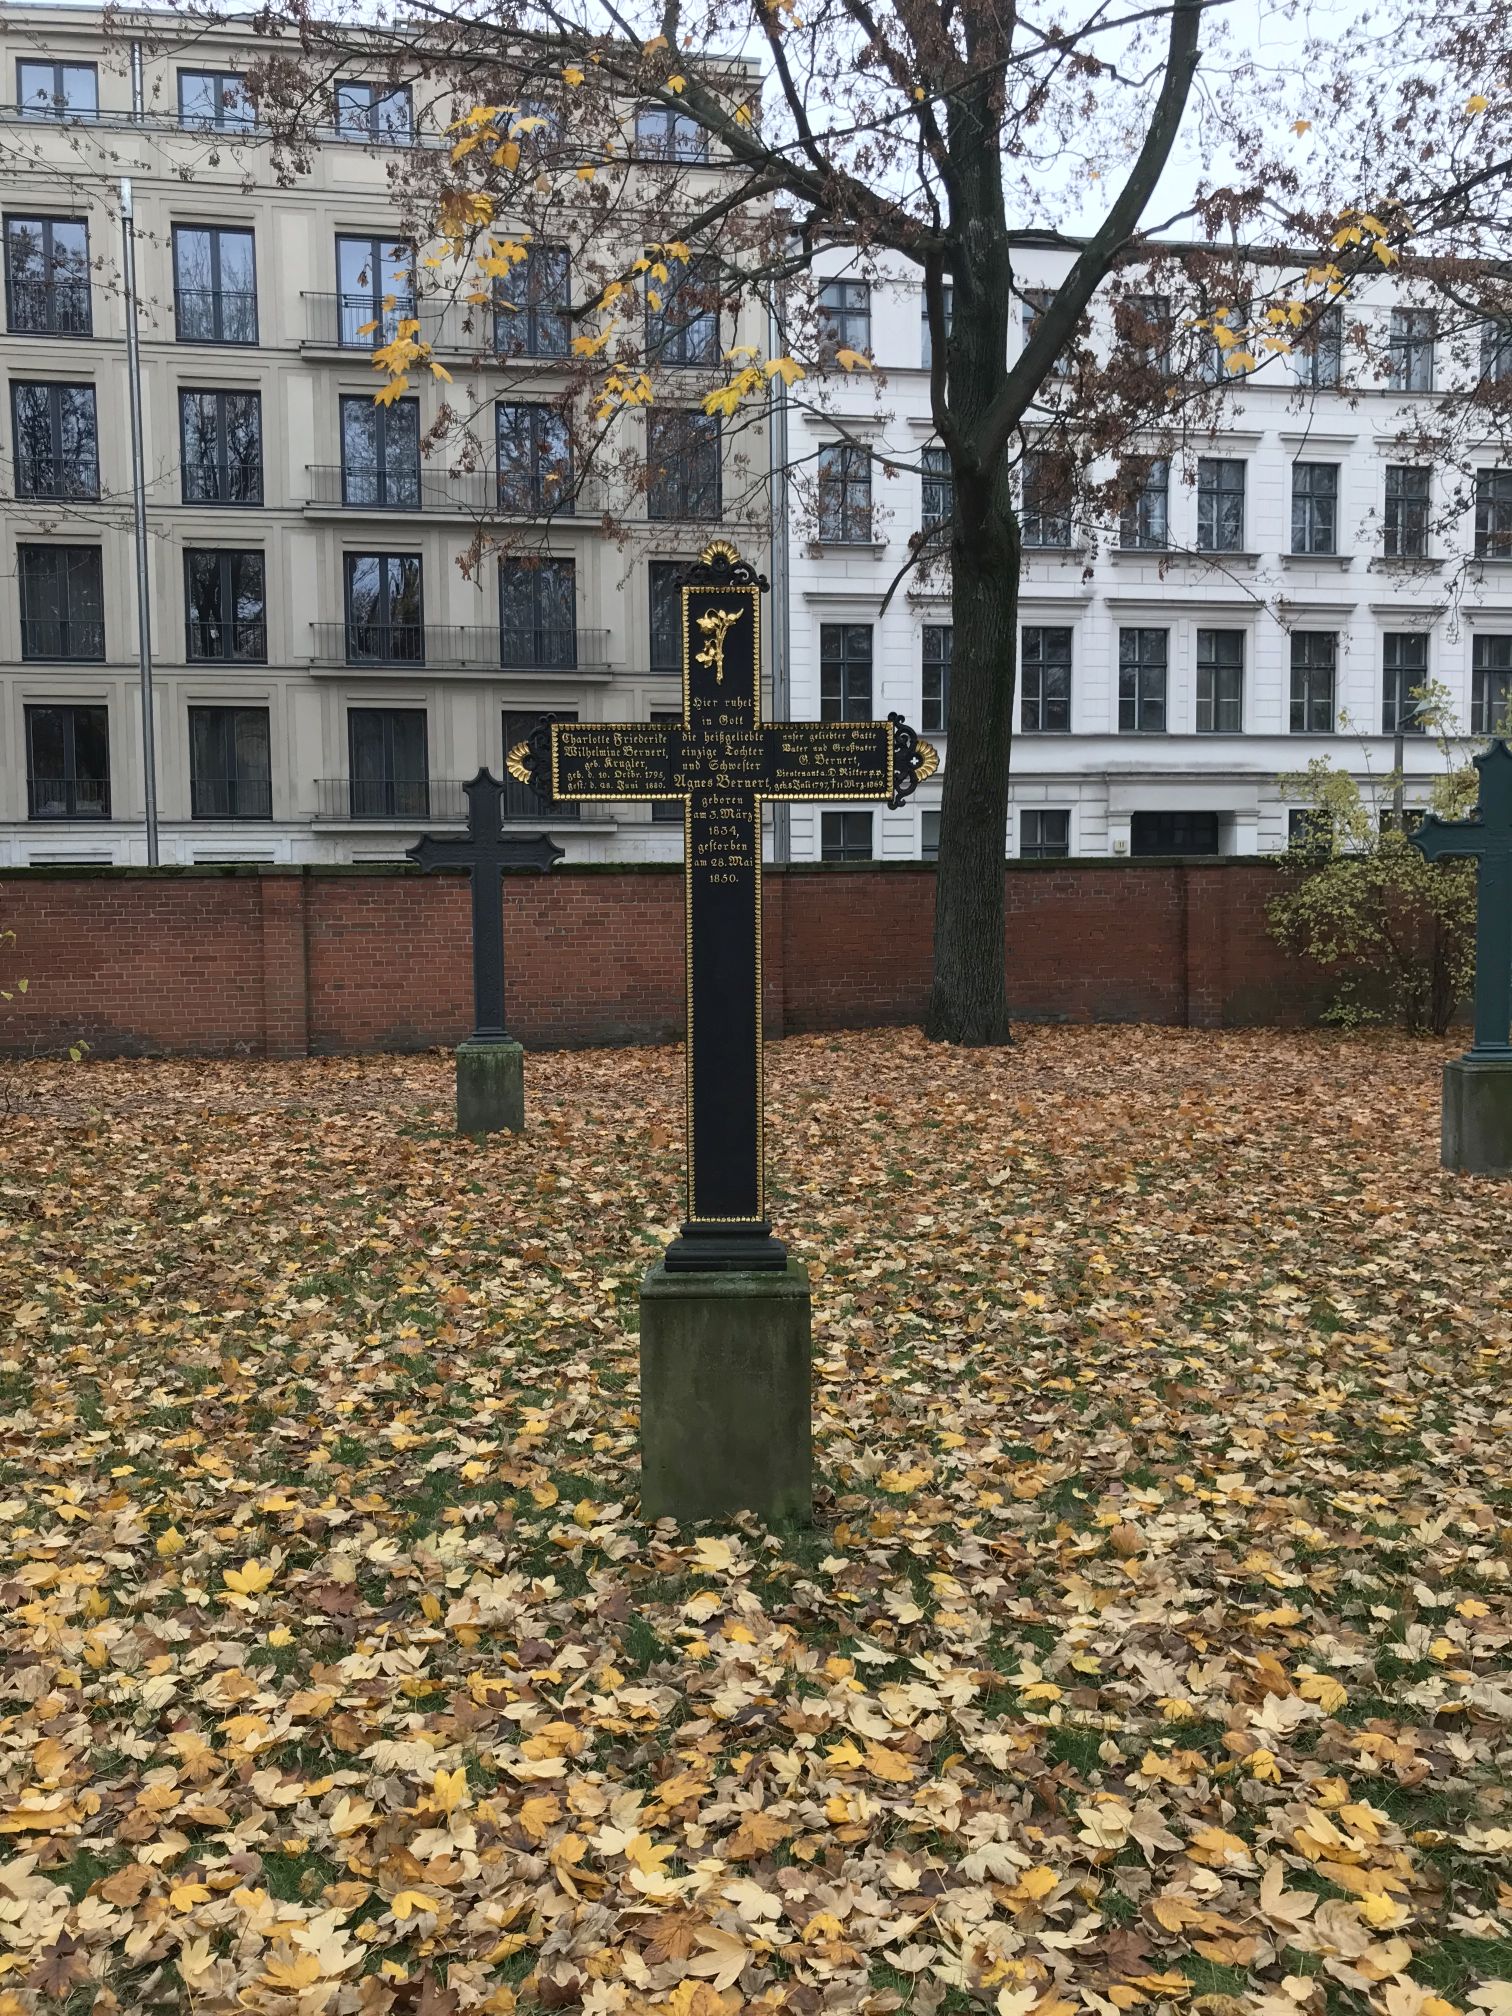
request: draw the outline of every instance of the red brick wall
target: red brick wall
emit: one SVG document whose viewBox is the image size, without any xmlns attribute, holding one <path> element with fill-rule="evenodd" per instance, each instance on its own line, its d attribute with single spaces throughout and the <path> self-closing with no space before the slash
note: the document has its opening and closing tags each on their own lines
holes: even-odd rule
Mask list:
<svg viewBox="0 0 1512 2016">
<path fill-rule="evenodd" d="M 0 982 L 25 974 L 29 991 L 0 1006 L 0 1050 L 25 1053 L 83 1038 L 99 1053 L 318 1054 L 449 1045 L 471 1027 L 468 889 L 463 878 L 366 869 L 83 870 L 0 871 L 0 925 L 16 932 Z M 1310 1020 L 1319 1005 L 1319 984 L 1269 940 L 1264 921 L 1277 870 L 1263 862 L 1152 865 L 1092 862 L 1008 867 L 1006 952 L 1013 1009 L 1024 1019 L 1135 1020 L 1214 1027 Z M 535 1046 L 663 1040 L 680 1032 L 683 1014 L 682 877 L 676 869 L 583 869 L 505 878 L 506 966 L 510 1029 Z M 769 1034 L 919 1021 L 928 998 L 934 874 L 906 863 L 897 867 L 786 869 L 765 878 L 764 987 Z"/>
</svg>

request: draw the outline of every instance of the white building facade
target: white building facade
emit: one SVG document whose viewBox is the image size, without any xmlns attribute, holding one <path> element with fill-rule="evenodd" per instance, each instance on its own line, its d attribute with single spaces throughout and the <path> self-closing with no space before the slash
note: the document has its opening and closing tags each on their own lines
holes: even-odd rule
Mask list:
<svg viewBox="0 0 1512 2016">
<path fill-rule="evenodd" d="M 1448 364 L 1395 283 L 1379 279 L 1348 314 L 1378 321 L 1387 370 L 1363 382 L 1348 353 L 1314 364 L 1284 356 L 1229 391 L 1218 431 L 1156 473 L 1144 506 L 1122 523 L 1089 527 L 1072 512 L 1024 510 L 1018 702 L 1006 851 L 1010 857 L 1267 853 L 1285 848 L 1300 816 L 1277 782 L 1322 755 L 1367 783 L 1392 771 L 1397 718 L 1412 716 L 1414 688 L 1443 686 L 1462 732 L 1485 733 L 1512 720 L 1512 481 L 1497 443 L 1469 444 L 1473 484 L 1450 528 L 1442 527 L 1449 477 L 1400 445 L 1415 404 L 1443 397 Z M 875 359 L 877 385 L 858 371 L 830 382 L 827 410 L 794 411 L 789 456 L 816 476 L 818 498 L 790 542 L 791 701 L 795 716 L 904 714 L 949 754 L 945 722 L 951 620 L 946 584 L 912 577 L 881 607 L 931 506 L 928 338 L 916 276 L 901 266 L 878 277 L 836 251 L 825 261 L 832 315 L 844 318 L 843 342 Z M 939 779 L 897 813 L 859 805 L 792 808 L 793 859 L 927 859 L 938 845 Z M 1404 749 L 1408 804 L 1422 803 L 1438 751 L 1408 717 Z M 1059 281 L 1070 255 L 1021 254 L 1024 292 Z M 1490 368 L 1512 369 L 1512 347 L 1483 349 Z"/>
</svg>

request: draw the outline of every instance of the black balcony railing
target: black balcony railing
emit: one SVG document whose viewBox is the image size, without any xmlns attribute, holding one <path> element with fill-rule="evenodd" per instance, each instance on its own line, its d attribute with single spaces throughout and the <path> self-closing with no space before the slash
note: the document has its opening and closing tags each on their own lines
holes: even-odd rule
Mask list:
<svg viewBox="0 0 1512 2016">
<path fill-rule="evenodd" d="M 602 485 L 590 477 L 575 484 L 543 486 L 537 500 L 525 510 L 512 494 L 502 493 L 498 474 L 492 470 L 447 470 L 425 466 L 395 470 L 366 465 L 307 465 L 308 504 L 313 507 L 359 511 L 398 511 L 475 516 L 561 517 L 602 511 Z"/>
<path fill-rule="evenodd" d="M 49 456 L 41 460 L 19 455 L 15 464 L 17 499 L 58 500 L 98 500 L 100 493 L 98 466 L 93 458 L 68 460 Z"/>
<path fill-rule="evenodd" d="M 66 777 L 28 777 L 28 818 L 34 820 L 80 818 L 108 820 L 110 816 L 110 788 L 108 780 Z"/>
<path fill-rule="evenodd" d="M 263 477 L 261 465 L 242 462 L 223 466 L 206 462 L 185 462 L 182 466 L 182 493 L 185 504 L 225 506 L 255 506 L 263 503 Z"/>
<path fill-rule="evenodd" d="M 186 627 L 187 658 L 192 662 L 266 663 L 267 658 L 266 624 L 261 620 L 207 621 L 191 620 Z"/>
<path fill-rule="evenodd" d="M 257 295 L 251 290 L 175 288 L 175 324 L 177 340 L 181 342 L 254 346 L 258 341 Z"/>
<path fill-rule="evenodd" d="M 391 290 L 387 295 L 306 292 L 306 346 L 315 349 L 345 348 L 371 350 L 392 341 L 402 320 L 418 321 L 417 337 L 437 350 L 473 356 L 500 357 L 512 365 L 534 362 L 564 370 L 571 359 L 561 351 L 531 350 L 522 315 L 496 311 L 490 301 L 440 300 Z"/>
<path fill-rule="evenodd" d="M 504 669 L 541 670 L 563 670 L 576 669 L 578 661 L 579 632 L 574 629 L 532 627 L 527 629 L 510 627 L 502 630 L 500 657 Z"/>
<path fill-rule="evenodd" d="M 197 820 L 266 820 L 272 817 L 270 779 L 210 778 L 196 775 L 191 777 L 191 817 Z"/>
<path fill-rule="evenodd" d="M 413 821 L 423 823 L 464 823 L 466 815 L 466 804 L 461 781 L 385 778 L 341 778 L 317 780 L 317 817 L 327 820 Z"/>
<path fill-rule="evenodd" d="M 319 621 L 312 623 L 312 662 L 323 665 L 382 665 L 549 671 L 608 667 L 608 632 L 602 629 L 500 631 L 492 626 L 388 624 L 351 620 L 347 622 Z"/>
<path fill-rule="evenodd" d="M 11 333 L 36 333 L 57 335 L 88 336 L 92 333 L 92 319 L 90 285 L 88 279 L 42 280 L 12 275 L 8 289 L 8 325 Z"/>
<path fill-rule="evenodd" d="M 395 289 L 383 295 L 364 293 L 306 293 L 306 344 L 315 348 L 345 348 L 371 351 L 395 340 L 401 322 L 416 318 L 414 298 Z M 422 327 L 420 334 L 425 339 L 428 332 Z"/>
<path fill-rule="evenodd" d="M 81 620 L 51 617 L 21 619 L 22 658 L 27 661 L 100 662 L 105 659 L 105 636 L 103 622 L 97 619 Z"/>
</svg>

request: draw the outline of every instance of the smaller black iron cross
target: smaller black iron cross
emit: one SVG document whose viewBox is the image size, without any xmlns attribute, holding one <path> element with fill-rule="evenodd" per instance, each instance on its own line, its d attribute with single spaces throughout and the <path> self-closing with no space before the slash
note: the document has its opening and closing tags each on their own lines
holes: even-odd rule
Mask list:
<svg viewBox="0 0 1512 2016">
<path fill-rule="evenodd" d="M 422 837 L 406 854 L 425 871 L 470 870 L 472 903 L 472 952 L 475 1027 L 470 1041 L 508 1042 L 504 1018 L 504 971 L 501 872 L 505 867 L 533 867 L 546 872 L 564 853 L 548 836 L 504 834 L 501 823 L 505 786 L 484 767 L 464 786 L 469 806 L 466 838 Z"/>
<path fill-rule="evenodd" d="M 1480 773 L 1479 801 L 1475 817 L 1450 822 L 1428 813 L 1410 838 L 1428 860 L 1449 856 L 1474 856 L 1479 860 L 1473 1045 L 1467 1055 L 1474 1060 L 1512 1060 L 1512 900 L 1512 744 L 1496 739 L 1474 761 Z"/>
</svg>

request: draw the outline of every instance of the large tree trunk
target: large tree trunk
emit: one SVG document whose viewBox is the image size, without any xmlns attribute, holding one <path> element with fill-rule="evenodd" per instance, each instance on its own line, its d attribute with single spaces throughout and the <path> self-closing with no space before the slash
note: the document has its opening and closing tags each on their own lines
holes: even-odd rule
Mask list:
<svg viewBox="0 0 1512 2016">
<path fill-rule="evenodd" d="M 1006 826 L 1016 673 L 1020 543 L 1017 522 L 1006 496 L 995 496 L 978 521 L 967 529 L 958 519 L 952 549 L 952 650 L 934 936 L 934 978 L 925 1032 L 933 1039 L 966 1045 L 1004 1044 L 1011 1040 L 1006 986 L 1005 883 Z M 1004 471 L 993 490 L 1008 488 Z"/>
</svg>

